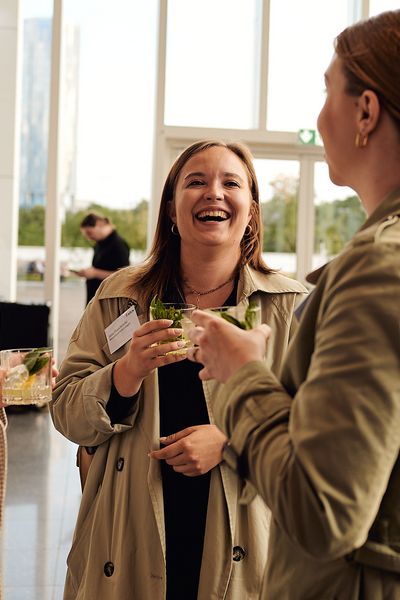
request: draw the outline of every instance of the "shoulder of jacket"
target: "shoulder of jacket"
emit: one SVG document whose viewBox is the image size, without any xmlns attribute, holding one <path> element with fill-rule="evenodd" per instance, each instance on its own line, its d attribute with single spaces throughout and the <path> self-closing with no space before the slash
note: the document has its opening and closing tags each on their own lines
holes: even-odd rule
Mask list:
<svg viewBox="0 0 400 600">
<path fill-rule="evenodd" d="M 132 266 L 128 266 L 117 271 L 104 280 L 99 288 L 97 295 L 97 299 L 101 300 L 105 299 L 126 297 L 127 298 L 131 298 L 131 294 L 129 292 L 130 280 L 136 268 Z"/>
<path fill-rule="evenodd" d="M 250 267 L 249 266 L 245 272 L 245 278 L 248 277 L 251 281 L 255 288 L 254 291 L 259 291 L 276 294 L 289 293 L 299 293 L 304 294 L 308 293 L 306 288 L 298 281 L 280 273 L 275 272 L 267 274 L 259 272 Z"/>
<path fill-rule="evenodd" d="M 400 244 L 400 213 L 395 213 L 388 216 L 384 219 L 357 233 L 353 238 L 350 245 L 354 247 L 361 245 L 371 243 L 369 244 L 389 243 Z"/>
<path fill-rule="evenodd" d="M 375 236 L 375 242 L 389 243 L 400 244 L 400 213 L 389 216 L 381 223 L 380 223 L 376 231 Z"/>
</svg>

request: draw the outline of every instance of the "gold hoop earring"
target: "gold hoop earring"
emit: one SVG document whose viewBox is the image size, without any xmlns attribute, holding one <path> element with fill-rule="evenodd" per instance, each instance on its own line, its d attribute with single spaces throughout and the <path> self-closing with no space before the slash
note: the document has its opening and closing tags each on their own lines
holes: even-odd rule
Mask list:
<svg viewBox="0 0 400 600">
<path fill-rule="evenodd" d="M 179 232 L 177 227 L 176 224 L 177 223 L 172 223 L 171 230 L 172 234 L 176 236 L 179 236 Z"/>
<path fill-rule="evenodd" d="M 363 134 L 359 132 L 356 135 L 355 142 L 355 146 L 358 148 L 364 148 L 367 146 L 368 142 L 368 132 L 367 134 Z"/>
</svg>

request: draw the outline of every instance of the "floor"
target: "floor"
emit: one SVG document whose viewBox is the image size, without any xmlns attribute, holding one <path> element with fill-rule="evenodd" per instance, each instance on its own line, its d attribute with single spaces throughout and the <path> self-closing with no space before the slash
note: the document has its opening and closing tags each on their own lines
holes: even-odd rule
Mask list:
<svg viewBox="0 0 400 600">
<path fill-rule="evenodd" d="M 3 540 L 3 574 L 4 600 L 62 600 L 66 568 L 66 558 L 70 548 L 80 497 L 79 473 L 75 463 L 76 446 L 63 438 L 54 428 L 47 410 L 32 410 L 17 414 L 9 414 L 8 439 L 8 473 Z"/>
<path fill-rule="evenodd" d="M 66 566 L 66 558 L 71 545 L 73 531 L 80 500 L 79 474 L 75 462 L 76 446 L 68 441 L 55 431 L 47 410 L 25 409 L 19 413 L 8 413 L 8 471 L 5 516 L 3 530 L 3 551 L 2 562 L 3 596 L 4 600 L 62 600 Z M 70 335 L 83 310 L 85 295 L 84 285 L 80 282 L 66 282 L 62 285 L 60 297 L 61 307 L 59 357 L 64 356 Z M 43 297 L 43 283 L 18 283 L 18 301 L 41 302 Z"/>
</svg>

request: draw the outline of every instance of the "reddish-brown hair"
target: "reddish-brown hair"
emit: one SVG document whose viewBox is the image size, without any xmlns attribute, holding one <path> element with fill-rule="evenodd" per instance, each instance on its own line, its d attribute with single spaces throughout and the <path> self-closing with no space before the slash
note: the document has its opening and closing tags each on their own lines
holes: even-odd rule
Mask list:
<svg viewBox="0 0 400 600">
<path fill-rule="evenodd" d="M 157 225 L 151 249 L 148 257 L 145 262 L 136 269 L 130 286 L 130 291 L 135 290 L 136 298 L 143 309 L 147 308 L 153 296 L 162 297 L 167 289 L 181 290 L 180 255 L 180 237 L 170 231 L 173 223 L 170 217 L 170 208 L 175 192 L 177 181 L 184 166 L 194 155 L 213 147 L 221 147 L 229 149 L 240 159 L 247 173 L 252 200 L 250 226 L 246 231 L 241 241 L 241 256 L 238 268 L 247 263 L 258 271 L 266 274 L 273 271 L 264 263 L 262 256 L 262 226 L 260 213 L 258 184 L 250 151 L 246 146 L 240 143 L 229 143 L 219 140 L 206 140 L 196 142 L 184 150 L 174 162 L 166 179 L 161 198 Z"/>
<path fill-rule="evenodd" d="M 366 20 L 357 23 L 345 29 L 335 40 L 335 48 L 337 56 L 341 59 L 348 84 L 347 91 L 350 95 L 359 96 L 365 89 L 370 89 L 376 93 L 381 104 L 394 121 L 400 131 L 400 10 L 385 12 Z"/>
</svg>

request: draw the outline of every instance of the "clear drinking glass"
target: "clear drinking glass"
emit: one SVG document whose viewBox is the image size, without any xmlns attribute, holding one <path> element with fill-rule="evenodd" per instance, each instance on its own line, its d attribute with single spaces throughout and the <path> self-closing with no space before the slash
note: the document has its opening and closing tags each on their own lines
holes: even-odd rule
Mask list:
<svg viewBox="0 0 400 600">
<path fill-rule="evenodd" d="M 216 314 L 227 321 L 245 330 L 249 330 L 261 324 L 261 309 L 259 305 L 249 303 L 251 304 L 246 305 L 240 304 L 236 306 L 227 306 L 215 307 L 207 309 L 206 310 Z"/>
<path fill-rule="evenodd" d="M 180 349 L 169 352 L 166 354 L 185 354 L 188 347 L 193 346 L 193 344 L 189 338 L 188 333 L 190 329 L 194 327 L 191 316 L 196 307 L 195 305 L 182 303 L 164 303 L 157 301 L 155 305 L 150 305 L 150 320 L 167 319 L 171 319 L 173 322 L 170 328 L 179 328 L 183 329 L 182 334 L 174 339 L 171 339 L 159 342 L 157 345 L 169 343 L 172 341 L 185 340 L 185 347 Z"/>
<path fill-rule="evenodd" d="M 27 348 L 23 349 L 9 349 L 0 351 L 0 367 L 6 371 L 1 386 L 1 399 L 4 404 L 9 405 L 18 405 L 41 404 L 48 403 L 51 399 L 52 385 L 52 356 L 53 352 L 51 348 Z"/>
</svg>

